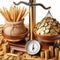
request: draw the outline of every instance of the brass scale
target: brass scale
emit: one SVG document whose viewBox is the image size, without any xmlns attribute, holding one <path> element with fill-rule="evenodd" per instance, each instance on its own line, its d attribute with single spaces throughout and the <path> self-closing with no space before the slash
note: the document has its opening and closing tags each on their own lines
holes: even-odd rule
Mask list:
<svg viewBox="0 0 60 60">
<path fill-rule="evenodd" d="M 29 54 L 33 55 L 38 53 L 40 49 L 40 43 L 38 41 L 33 39 L 33 32 L 32 32 L 34 27 L 36 23 L 36 6 L 40 6 L 43 7 L 45 10 L 50 9 L 51 7 L 47 7 L 47 8 L 42 4 L 41 3 L 36 3 L 36 0 L 29 0 L 28 4 L 27 2 L 21 1 L 17 3 L 13 2 L 15 6 L 20 4 L 24 4 L 29 6 L 29 41 L 27 43 L 22 41 L 22 42 L 16 43 L 15 45 L 14 43 L 10 43 L 10 48 L 13 48 L 14 50 L 17 50 L 17 51 L 28 52 Z M 34 50 L 34 47 L 33 47 L 33 49 L 31 48 L 33 43 L 35 44 L 35 47 L 36 49 Z M 39 47 L 37 47 L 38 45 Z M 25 49 L 25 47 L 27 48 Z M 25 45 L 27 45 L 25 46 Z M 30 44 L 30 45 L 29 44 Z M 34 46 L 34 45 L 33 45 Z M 39 49 L 38 48 L 39 48 Z M 38 49 L 38 50 L 37 49 Z M 26 51 L 27 50 L 27 51 Z"/>
</svg>

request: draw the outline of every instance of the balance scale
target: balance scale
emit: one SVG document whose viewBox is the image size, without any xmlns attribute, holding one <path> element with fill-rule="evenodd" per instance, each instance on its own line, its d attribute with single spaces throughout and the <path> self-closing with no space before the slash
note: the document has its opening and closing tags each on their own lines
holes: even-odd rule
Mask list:
<svg viewBox="0 0 60 60">
<path fill-rule="evenodd" d="M 34 28 L 34 27 L 36 24 L 36 6 L 40 6 L 44 8 L 46 10 L 52 8 L 50 7 L 46 8 L 43 4 L 39 3 L 36 3 L 36 0 L 29 0 L 28 4 L 27 2 L 19 1 L 21 2 L 17 3 L 13 2 L 15 6 L 21 4 L 22 3 L 29 6 L 29 41 L 27 40 L 26 39 L 17 43 L 10 43 L 9 41 L 10 48 L 12 48 L 17 51 L 27 52 L 32 55 L 37 54 L 40 50 L 41 46 L 39 41 L 35 40 L 33 36 L 33 32 L 32 32 Z"/>
</svg>

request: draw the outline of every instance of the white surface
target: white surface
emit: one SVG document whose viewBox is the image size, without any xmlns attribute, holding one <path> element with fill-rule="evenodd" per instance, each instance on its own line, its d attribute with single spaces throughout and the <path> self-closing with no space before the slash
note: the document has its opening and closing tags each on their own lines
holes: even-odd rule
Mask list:
<svg viewBox="0 0 60 60">
<path fill-rule="evenodd" d="M 54 18 L 56 18 L 60 23 L 60 5 L 59 7 L 60 3 L 60 0 L 36 0 L 36 1 L 41 3 L 45 5 L 46 7 L 51 6 L 52 8 L 51 7 L 51 12 Z M 40 7 L 37 7 L 36 12 L 37 10 L 36 19 L 37 22 L 41 21 L 41 20 L 45 15 L 46 17 L 47 11 Z M 0 0 L 0 8 L 4 7 L 9 8 L 9 6 L 13 5 L 13 1 L 18 2 L 22 0 L 20 0 Z M 5 22 L 5 21 L 4 17 L 0 14 L 0 24 L 4 24 Z M 29 21 L 29 17 L 27 15 L 25 18 L 25 23 L 28 23 Z M 28 6 L 22 4 L 19 6 L 24 6 L 28 9 L 29 9 Z M 28 2 L 30 0 L 23 0 L 24 1 Z"/>
</svg>

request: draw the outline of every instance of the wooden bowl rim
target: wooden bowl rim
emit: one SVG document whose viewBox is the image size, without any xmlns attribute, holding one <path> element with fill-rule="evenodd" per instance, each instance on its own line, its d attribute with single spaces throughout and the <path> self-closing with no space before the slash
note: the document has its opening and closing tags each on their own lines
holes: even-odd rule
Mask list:
<svg viewBox="0 0 60 60">
<path fill-rule="evenodd" d="M 43 39 L 48 38 L 60 38 L 60 34 L 58 35 L 52 35 L 54 36 L 48 35 L 40 35 L 35 32 L 32 33 L 35 35 L 35 36 Z"/>
</svg>

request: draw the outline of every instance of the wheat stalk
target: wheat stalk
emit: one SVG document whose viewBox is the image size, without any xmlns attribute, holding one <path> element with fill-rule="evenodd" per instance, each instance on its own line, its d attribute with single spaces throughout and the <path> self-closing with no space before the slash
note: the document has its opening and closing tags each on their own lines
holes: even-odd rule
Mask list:
<svg viewBox="0 0 60 60">
<path fill-rule="evenodd" d="M 7 9 L 3 7 L 3 11 L 1 8 L 0 11 L 0 12 L 4 17 L 7 21 L 12 22 L 17 22 L 23 20 L 28 13 L 29 12 L 25 12 L 28 10 L 24 7 L 22 8 L 14 7 L 10 6 L 10 9 L 8 11 Z"/>
</svg>

